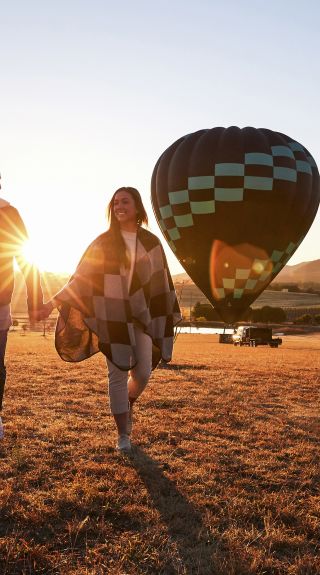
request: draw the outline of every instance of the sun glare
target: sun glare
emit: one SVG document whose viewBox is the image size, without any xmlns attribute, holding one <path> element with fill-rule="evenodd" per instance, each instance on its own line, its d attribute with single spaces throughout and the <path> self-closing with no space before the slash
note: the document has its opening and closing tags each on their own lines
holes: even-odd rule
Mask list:
<svg viewBox="0 0 320 575">
<path fill-rule="evenodd" d="M 25 263 L 31 266 L 34 265 L 41 272 L 49 272 L 57 274 L 61 274 L 72 273 L 78 261 L 81 254 L 73 257 L 69 252 L 69 250 L 65 250 L 64 246 L 57 246 L 56 244 L 54 249 L 50 245 L 48 246 L 42 242 L 29 239 L 23 245 L 21 252 L 22 257 Z M 73 246 L 70 241 L 71 248 Z"/>
<path fill-rule="evenodd" d="M 37 255 L 38 255 L 35 247 L 31 241 L 27 240 L 24 244 L 22 248 L 22 254 L 25 261 L 31 265 L 34 264 L 38 266 L 39 263 Z"/>
</svg>

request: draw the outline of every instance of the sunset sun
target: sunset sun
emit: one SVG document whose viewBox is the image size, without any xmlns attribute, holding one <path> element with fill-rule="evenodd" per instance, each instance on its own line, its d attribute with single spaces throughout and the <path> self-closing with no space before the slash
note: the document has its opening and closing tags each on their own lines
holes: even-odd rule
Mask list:
<svg viewBox="0 0 320 575">
<path fill-rule="evenodd" d="M 27 240 L 23 245 L 22 250 L 22 255 L 25 261 L 26 262 L 31 265 L 34 264 L 38 267 L 40 267 L 39 262 L 41 258 L 41 256 L 39 260 L 39 251 L 36 246 L 31 240 Z"/>
</svg>

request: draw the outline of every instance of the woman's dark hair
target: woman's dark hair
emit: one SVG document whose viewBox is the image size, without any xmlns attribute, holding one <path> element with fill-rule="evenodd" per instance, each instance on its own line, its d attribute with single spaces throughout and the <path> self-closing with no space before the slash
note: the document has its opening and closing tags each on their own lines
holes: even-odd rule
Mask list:
<svg viewBox="0 0 320 575">
<path fill-rule="evenodd" d="M 142 202 L 141 196 L 139 192 L 136 188 L 130 187 L 121 187 L 115 191 L 108 205 L 107 210 L 108 219 L 110 223 L 110 229 L 116 228 L 120 228 L 119 222 L 115 216 L 114 211 L 114 202 L 116 194 L 120 192 L 126 192 L 130 194 L 134 201 L 137 211 L 137 223 L 138 227 L 143 224 L 148 225 L 148 217 Z"/>
<path fill-rule="evenodd" d="M 127 192 L 133 198 L 137 212 L 137 225 L 138 229 L 142 224 L 148 225 L 148 217 L 142 202 L 141 196 L 138 190 L 132 187 L 121 187 L 115 191 L 107 207 L 107 215 L 109 223 L 109 228 L 113 235 L 119 256 L 120 262 L 128 266 L 129 263 L 126 254 L 126 247 L 120 229 L 120 225 L 114 213 L 114 202 L 116 194 L 120 192 Z"/>
</svg>

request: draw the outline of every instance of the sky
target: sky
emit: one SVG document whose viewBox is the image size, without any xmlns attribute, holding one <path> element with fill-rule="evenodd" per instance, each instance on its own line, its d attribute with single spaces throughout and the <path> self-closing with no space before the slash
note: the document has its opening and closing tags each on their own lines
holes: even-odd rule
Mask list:
<svg viewBox="0 0 320 575">
<path fill-rule="evenodd" d="M 16 206 L 25 220 L 40 268 L 50 271 L 71 273 L 88 244 L 106 229 L 106 206 L 114 191 L 121 186 L 134 186 L 140 190 L 150 219 L 150 230 L 162 237 L 152 211 L 150 195 L 150 180 L 155 163 L 164 150 L 181 136 L 199 129 L 233 125 L 269 128 L 287 134 L 307 147 L 320 166 L 320 115 L 318 110 L 320 87 L 320 3 L 316 0 L 222 0 L 54 0 L 0 0 L 1 33 L 0 38 L 1 99 L 0 114 L 0 170 L 2 178 L 1 195 Z M 293 264 L 320 258 L 320 212 L 309 232 L 288 264 Z M 184 271 L 163 240 L 172 274 Z"/>
</svg>

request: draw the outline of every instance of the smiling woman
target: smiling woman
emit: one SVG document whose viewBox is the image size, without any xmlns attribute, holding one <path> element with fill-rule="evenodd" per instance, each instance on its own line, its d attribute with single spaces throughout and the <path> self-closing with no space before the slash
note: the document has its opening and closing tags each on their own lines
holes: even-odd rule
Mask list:
<svg viewBox="0 0 320 575">
<path fill-rule="evenodd" d="M 136 188 L 122 187 L 114 192 L 107 209 L 110 225 L 108 230 L 98 236 L 88 247 L 68 283 L 45 304 L 38 314 L 38 319 L 47 319 L 55 306 L 60 310 L 56 328 L 55 343 L 58 352 L 63 361 L 74 362 L 82 361 L 100 351 L 105 355 L 108 371 L 110 406 L 118 432 L 117 451 L 131 451 L 132 410 L 133 405 L 147 385 L 151 372 L 161 360 L 169 362 L 172 354 L 174 326 L 182 319 L 172 280 L 162 246 L 158 238 L 145 228 L 148 218 L 140 194 Z"/>
</svg>

